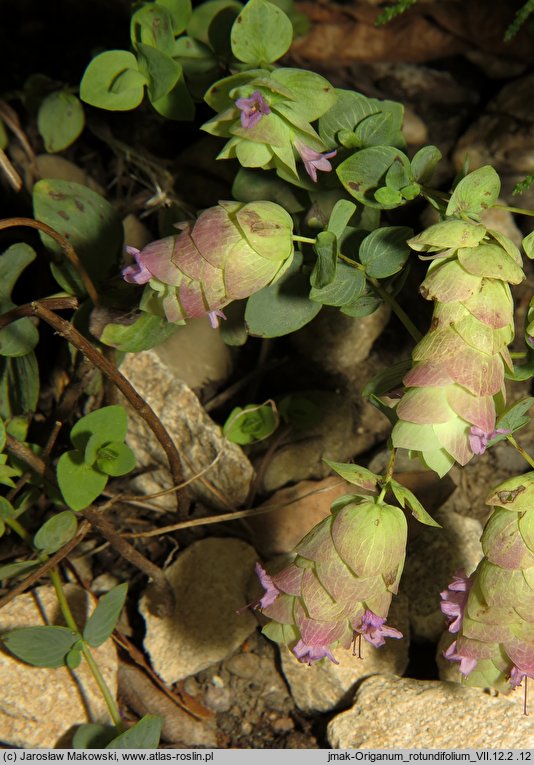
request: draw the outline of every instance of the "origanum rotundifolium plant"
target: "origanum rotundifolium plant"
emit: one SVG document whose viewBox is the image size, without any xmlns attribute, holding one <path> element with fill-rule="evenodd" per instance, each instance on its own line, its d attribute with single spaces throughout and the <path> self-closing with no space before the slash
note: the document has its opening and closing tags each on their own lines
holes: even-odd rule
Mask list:
<svg viewBox="0 0 534 765">
<path fill-rule="evenodd" d="M 124 282 L 142 287 L 136 302 L 142 313 L 174 324 L 205 315 L 230 344 L 243 344 L 247 336 L 276 337 L 294 332 L 314 318 L 323 306 L 334 306 L 350 317 L 366 316 L 384 302 L 392 308 L 415 341 L 411 358 L 366 385 L 366 395 L 393 423 L 390 464 L 382 477 L 362 467 L 331 463 L 332 469 L 357 486 L 357 492 L 334 502 L 330 516 L 313 528 L 295 549 L 292 564 L 270 575 L 259 562 L 256 570 L 265 592 L 256 605 L 269 620 L 263 632 L 277 642 L 288 644 L 299 662 L 340 661 L 339 650 L 363 639 L 377 647 L 402 634 L 387 622 L 389 605 L 399 586 L 406 551 L 407 509 L 421 522 L 437 526 L 414 495 L 394 480 L 395 451 L 405 449 L 442 477 L 455 465 L 463 466 L 504 438 L 523 452 L 513 434 L 528 421 L 531 397 L 507 409 L 505 380 L 527 380 L 534 372 L 534 308 L 527 316 L 525 364 L 515 367 L 509 349 L 514 336 L 514 307 L 511 288 L 524 280 L 521 251 L 507 236 L 484 225 L 484 212 L 499 206 L 500 180 L 492 166 L 481 167 L 457 177 L 450 195 L 430 186 L 441 153 L 429 145 L 409 157 L 402 131 L 403 105 L 335 87 L 319 74 L 275 62 L 289 50 L 292 7 L 266 0 L 251 0 L 245 6 L 206 3 L 193 11 L 181 4 L 145 3 L 132 19 L 134 55 L 119 77 L 131 82 L 140 100 L 143 77 L 153 106 L 162 74 L 147 62 L 163 54 L 182 69 L 184 84 L 192 76 L 183 51 L 195 49 L 207 61 L 219 51 L 217 74 L 205 64 L 203 101 L 215 112 L 201 129 L 225 141 L 216 159 L 239 162 L 231 199 L 201 212 L 197 219 L 178 222 L 179 232 L 127 252 L 133 261 L 122 268 Z M 443 597 L 443 609 L 458 637 L 446 653 L 471 684 L 515 687 L 534 673 L 532 613 L 534 581 L 528 571 L 534 551 L 526 504 L 495 499 L 504 495 L 497 488 L 489 501 L 496 507 L 482 536 L 485 557 L 475 573 L 458 572 Z M 431 324 L 424 335 L 396 300 L 410 260 L 418 256 L 429 265 L 419 293 L 434 304 Z M 277 409 L 267 403 L 235 409 L 224 429 L 238 443 L 247 444 L 268 436 L 278 425 Z M 387 211 L 407 205 L 416 198 L 434 207 L 435 222 L 419 233 L 388 222 Z M 128 108 L 113 89 L 95 77 L 99 57 L 90 64 L 82 80 L 81 99 L 103 108 Z M 146 24 L 150 16 L 168 19 L 164 38 Z M 215 24 L 222 6 L 235 15 L 224 30 Z M 227 329 L 225 307 L 237 300 L 240 310 Z M 534 254 L 532 235 L 522 243 L 528 257 Z M 180 6 L 180 24 L 172 20 Z"/>
<path fill-rule="evenodd" d="M 117 405 L 91 412 L 71 427 L 70 445 L 50 468 L 48 451 L 26 442 L 28 424 L 38 405 L 40 378 L 35 348 L 40 334 L 30 316 L 49 324 L 124 394 L 153 431 L 168 457 L 175 489 L 181 481 L 179 452 L 160 422 L 107 357 L 110 350 L 133 353 L 157 346 L 190 319 L 205 317 L 229 345 L 243 345 L 248 337 L 275 338 L 298 331 L 328 305 L 353 318 L 368 316 L 384 303 L 392 309 L 415 343 L 410 358 L 382 372 L 365 386 L 364 395 L 391 420 L 390 460 L 383 476 L 357 465 L 328 462 L 330 468 L 355 486 L 354 493 L 334 501 L 330 514 L 296 546 L 291 563 L 275 572 L 258 562 L 256 571 L 264 592 L 255 605 L 269 621 L 262 630 L 271 640 L 288 645 L 299 662 L 344 661 L 342 650 L 363 641 L 376 648 L 403 635 L 388 619 L 389 606 L 398 589 L 406 552 L 408 511 L 422 524 L 438 526 L 414 494 L 394 478 L 396 451 L 405 449 L 440 476 L 480 456 L 504 439 L 534 468 L 534 461 L 515 440 L 515 432 L 529 422 L 530 396 L 507 408 L 505 383 L 534 377 L 534 298 L 526 315 L 524 363 L 517 365 L 508 348 L 514 337 L 513 287 L 524 279 L 522 253 L 510 238 L 486 225 L 483 213 L 496 207 L 532 216 L 531 212 L 499 203 L 500 180 L 492 166 L 464 170 L 446 191 L 431 186 L 442 153 L 433 145 L 410 154 L 403 136 L 403 105 L 334 86 L 322 75 L 279 62 L 306 24 L 288 0 L 209 0 L 193 9 L 189 0 L 137 2 L 131 19 L 131 50 L 103 51 L 90 62 L 80 84 L 80 97 L 87 107 L 126 113 L 141 106 L 145 97 L 160 118 L 193 120 L 200 102 L 213 113 L 199 128 L 220 142 L 216 160 L 232 160 L 237 170 L 229 197 L 195 215 L 186 203 L 176 209 L 176 229 L 138 249 L 124 241 L 120 214 L 99 193 L 73 182 L 43 178 L 32 189 L 34 219 L 13 218 L 2 225 L 37 227 L 61 293 L 17 308 L 11 297 L 16 281 L 37 255 L 26 243 L 13 244 L 0 258 L 0 481 L 9 491 L 0 503 L 0 533 L 16 533 L 29 547 L 32 557 L 0 568 L 0 580 L 32 574 L 77 538 L 79 513 L 98 526 L 103 503 L 94 508 L 111 479 L 128 473 L 136 462 L 126 443 L 126 413 Z M 533 474 L 527 472 L 492 490 L 487 502 L 493 509 L 482 536 L 484 557 L 474 572 L 451 572 L 451 585 L 441 593 L 443 613 L 455 638 L 445 653 L 469 684 L 509 690 L 534 678 L 534 557 Z M 20 629 L 1 636 L 5 647 L 21 659 L 39 666 L 76 666 L 83 656 L 90 664 L 107 703 L 115 727 L 82 728 L 75 745 L 156 746 L 161 720 L 149 716 L 125 733 L 116 704 L 94 664 L 90 650 L 111 635 L 127 593 L 123 584 L 102 597 L 83 629 L 72 620 L 56 566 L 49 567 L 66 625 Z M 292 395 L 234 408 L 223 429 L 228 438 L 245 447 L 269 436 L 279 427 L 306 429 L 321 414 L 311 397 Z M 424 335 L 396 298 L 407 286 L 406 272 L 416 257 L 429 265 L 419 293 L 434 305 L 430 323 Z M 393 222 L 388 213 L 416 200 L 433 208 L 434 222 L 421 232 Z M 35 503 L 36 492 L 44 493 L 54 511 L 33 534 L 19 520 Z M 152 578 L 166 579 L 158 568 L 105 528 L 111 543 Z M 524 254 L 534 258 L 534 234 L 523 239 Z M 71 322 L 58 316 L 57 310 L 74 310 Z"/>
</svg>

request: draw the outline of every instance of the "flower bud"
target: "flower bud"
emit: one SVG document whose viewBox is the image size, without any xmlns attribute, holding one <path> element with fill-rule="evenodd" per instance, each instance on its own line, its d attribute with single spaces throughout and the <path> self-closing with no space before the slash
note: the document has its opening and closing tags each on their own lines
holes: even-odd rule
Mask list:
<svg viewBox="0 0 534 765">
<path fill-rule="evenodd" d="M 147 284 L 140 306 L 142 310 L 166 317 L 169 322 L 178 322 L 190 318 L 208 315 L 216 327 L 216 316 L 222 314 L 221 309 L 233 300 L 246 298 L 279 278 L 292 261 L 294 251 L 292 238 L 293 224 L 291 216 L 281 206 L 269 201 L 259 201 L 246 204 L 234 202 L 223 202 L 202 212 L 196 222 L 180 224 L 181 233 L 150 243 L 141 251 L 129 249 L 137 263 L 123 269 L 123 277 L 130 283 Z"/>
<path fill-rule="evenodd" d="M 383 503 L 376 498 L 356 497 L 313 528 L 297 546 L 295 561 L 276 575 L 268 576 L 259 566 L 257 570 L 266 592 L 259 604 L 263 613 L 272 620 L 263 630 L 266 635 L 277 642 L 288 643 L 299 660 L 310 664 L 323 658 L 337 662 L 332 652 L 338 645 L 347 649 L 358 634 L 377 647 L 383 645 L 385 637 L 402 638 L 400 631 L 384 625 L 392 597 L 397 592 L 404 561 L 407 526 L 404 514 L 399 508 Z"/>
</svg>

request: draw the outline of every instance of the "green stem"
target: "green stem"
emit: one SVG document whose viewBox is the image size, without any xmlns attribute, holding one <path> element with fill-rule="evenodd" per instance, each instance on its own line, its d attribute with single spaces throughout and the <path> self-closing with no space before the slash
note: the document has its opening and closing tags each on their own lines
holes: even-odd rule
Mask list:
<svg viewBox="0 0 534 765">
<path fill-rule="evenodd" d="M 317 240 L 315 238 L 311 238 L 298 235 L 292 235 L 292 237 L 293 241 L 298 242 L 313 244 L 315 244 Z"/>
<path fill-rule="evenodd" d="M 497 204 L 493 206 L 494 208 L 506 210 L 513 213 L 534 217 L 534 211 L 524 209 L 524 208 L 511 207 L 506 205 Z"/>
<path fill-rule="evenodd" d="M 32 549 L 32 544 L 33 538 L 16 519 L 8 517 L 4 519 L 5 524 L 10 528 Z"/>
<path fill-rule="evenodd" d="M 123 732 L 124 728 L 117 705 L 93 656 L 88 646 L 83 642 L 81 651 L 87 663 L 97 685 L 104 699 L 113 722 L 119 732 Z M 68 627 L 80 635 L 80 632 L 68 603 L 63 587 L 59 573 L 58 568 L 53 568 L 49 573 L 54 587 L 60 608 L 62 614 Z"/>
<path fill-rule="evenodd" d="M 416 343 L 422 339 L 423 335 L 415 325 L 404 310 L 392 295 L 385 290 L 375 278 L 368 277 L 367 278 L 377 293 L 391 308 L 394 313 L 404 326 Z"/>
<path fill-rule="evenodd" d="M 512 435 L 507 435 L 507 439 L 514 447 L 523 457 L 532 468 L 534 468 L 534 460 L 525 450 L 515 439 Z"/>
</svg>

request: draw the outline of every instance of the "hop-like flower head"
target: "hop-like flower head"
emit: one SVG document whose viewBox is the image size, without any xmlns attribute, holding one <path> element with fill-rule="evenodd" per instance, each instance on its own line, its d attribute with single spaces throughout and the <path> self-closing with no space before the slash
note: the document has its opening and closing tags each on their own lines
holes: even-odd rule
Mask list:
<svg viewBox="0 0 534 765">
<path fill-rule="evenodd" d="M 431 329 L 412 351 L 413 367 L 403 380 L 407 389 L 397 407 L 399 419 L 392 432 L 393 445 L 418 452 L 427 466 L 442 476 L 457 462 L 463 466 L 476 454 L 483 454 L 490 439 L 502 431 L 496 428 L 496 397 L 504 400 L 504 369 L 513 367 L 507 347 L 513 338 L 513 306 L 509 284 L 518 284 L 524 277 L 519 254 L 511 247 L 505 249 L 506 239 L 501 236 L 498 240 L 480 224 L 451 219 L 431 227 L 410 241 L 412 248 L 435 254 L 421 289 L 423 296 L 435 302 Z"/>
<path fill-rule="evenodd" d="M 225 318 L 221 309 L 233 300 L 245 298 L 278 279 L 291 263 L 294 251 L 292 237 L 293 223 L 291 217 L 281 206 L 269 201 L 245 203 L 223 202 L 202 212 L 195 223 L 180 224 L 180 234 L 152 242 L 140 251 L 128 248 L 136 263 L 123 269 L 123 278 L 130 283 L 147 285 L 141 301 L 141 309 L 157 315 L 164 315 L 170 323 L 207 315 L 213 326 L 217 326 L 218 318 Z"/>
<path fill-rule="evenodd" d="M 360 634 L 370 643 L 378 647 L 384 644 L 386 637 L 401 638 L 401 632 L 384 624 L 392 597 L 397 591 L 404 561 L 406 538 L 406 520 L 403 512 L 398 508 L 369 497 L 355 497 L 351 501 L 313 528 L 297 547 L 295 561 L 277 574 L 267 578 L 260 566 L 258 573 L 266 592 L 260 603 L 263 613 L 272 620 L 264 629 L 264 633 L 275 641 L 289 644 L 299 660 L 308 663 L 327 658 L 337 663 L 332 651 L 339 646 L 348 648 L 356 634 Z"/>
<path fill-rule="evenodd" d="M 497 505 L 485 527 L 482 537 L 484 557 L 474 573 L 467 579 L 462 571 L 456 575 L 453 582 L 443 594 L 442 609 L 451 621 L 449 631 L 457 633 L 457 638 L 445 653 L 446 658 L 460 662 L 460 670 L 470 685 L 492 686 L 502 690 L 519 685 L 524 677 L 534 677 L 534 472 L 501 483 L 488 499 L 488 503 Z"/>
</svg>

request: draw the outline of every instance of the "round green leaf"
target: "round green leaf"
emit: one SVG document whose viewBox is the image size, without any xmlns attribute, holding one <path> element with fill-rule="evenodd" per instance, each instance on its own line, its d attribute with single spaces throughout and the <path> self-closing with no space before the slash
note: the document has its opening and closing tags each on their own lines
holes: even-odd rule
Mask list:
<svg viewBox="0 0 534 765">
<path fill-rule="evenodd" d="M 145 715 L 140 721 L 123 733 L 111 741 L 106 747 L 108 749 L 155 749 L 158 747 L 163 720 L 160 716 Z"/>
<path fill-rule="evenodd" d="M 65 91 L 58 91 L 47 96 L 42 102 L 38 113 L 37 122 L 39 131 L 44 141 L 46 152 L 53 153 L 62 151 L 75 141 L 83 129 L 85 122 L 85 117 L 83 107 L 78 98 L 74 95 Z"/>
<path fill-rule="evenodd" d="M 177 330 L 177 326 L 168 322 L 162 318 L 151 314 L 141 313 L 133 324 L 107 323 L 99 339 L 103 343 L 124 352 L 135 353 L 152 348 L 165 341 Z"/>
<path fill-rule="evenodd" d="M 41 564 L 40 561 L 35 560 L 33 561 L 23 561 L 4 565 L 6 566 L 0 566 L 0 581 L 17 576 L 25 575 Z"/>
<path fill-rule="evenodd" d="M 404 173 L 407 182 L 411 181 L 412 175 L 409 160 L 403 152 L 391 146 L 374 146 L 355 153 L 339 165 L 336 171 L 341 182 L 347 191 L 363 204 L 384 209 L 390 209 L 396 207 L 405 202 L 398 191 L 384 187 L 386 175 L 395 162 L 399 164 L 399 170 Z"/>
<path fill-rule="evenodd" d="M 93 647 L 97 647 L 104 643 L 112 633 L 115 628 L 125 601 L 127 593 L 128 585 L 124 583 L 115 587 L 101 597 L 95 609 L 87 621 L 83 633 L 83 637 L 86 642 Z"/>
<path fill-rule="evenodd" d="M 114 726 L 95 723 L 83 723 L 77 729 L 72 740 L 72 747 L 75 749 L 101 749 L 106 747 L 115 737 L 117 732 Z"/>
<path fill-rule="evenodd" d="M 74 670 L 78 668 L 82 660 L 82 655 L 81 651 L 77 648 L 72 648 L 67 654 L 65 658 L 65 662 L 69 669 Z"/>
<path fill-rule="evenodd" d="M 92 60 L 85 71 L 80 86 L 80 98 L 88 104 L 104 109 L 115 111 L 124 111 L 136 108 L 143 101 L 144 89 L 147 79 L 138 69 L 137 60 L 132 53 L 120 50 L 113 50 L 101 53 Z"/>
<path fill-rule="evenodd" d="M 293 37 L 293 28 L 290 20 L 282 10 L 267 0 L 249 0 L 233 24 L 231 35 L 232 52 L 237 59 L 247 64 L 263 66 L 275 61 L 285 54 L 290 47 Z"/>
<path fill-rule="evenodd" d="M 182 33 L 186 27 L 192 12 L 192 5 L 191 0 L 158 0 L 158 5 L 166 8 L 170 15 L 174 35 L 176 36 Z"/>
<path fill-rule="evenodd" d="M 151 102 L 157 101 L 167 95 L 173 88 L 182 74 L 182 69 L 181 64 L 176 61 L 169 55 L 149 45 L 143 44 L 139 44 L 137 49 L 138 51 L 138 60 L 140 71 L 147 76 L 148 84 L 148 94 Z"/>
<path fill-rule="evenodd" d="M 236 407 L 231 413 L 223 427 L 223 433 L 228 440 L 236 444 L 244 445 L 260 441 L 270 436 L 277 427 L 279 423 L 279 419 L 272 405 L 250 405 L 244 408 Z"/>
<path fill-rule="evenodd" d="M 133 470 L 136 464 L 136 458 L 131 449 L 125 444 L 121 442 L 112 442 L 106 444 L 99 449 L 95 465 L 97 469 L 106 474 L 114 477 L 123 475 Z"/>
<path fill-rule="evenodd" d="M 2 636 L 2 642 L 9 651 L 23 661 L 34 666 L 55 668 L 63 665 L 67 654 L 79 637 L 77 633 L 67 628 L 58 626 L 39 626 L 16 629 Z"/>
<path fill-rule="evenodd" d="M 43 179 L 34 185 L 33 194 L 34 215 L 36 219 L 46 223 L 69 240 L 89 274 L 97 284 L 106 282 L 117 270 L 123 242 L 123 230 L 121 218 L 109 202 L 100 195 L 83 185 L 58 179 Z M 53 253 L 56 268 L 53 274 L 65 290 L 80 295 L 85 295 L 85 287 L 78 272 L 66 258 L 60 245 L 48 236 L 41 235 L 42 243 Z"/>
<path fill-rule="evenodd" d="M 366 272 L 368 276 L 381 279 L 389 277 L 401 270 L 408 258 L 410 249 L 406 241 L 414 234 L 411 228 L 398 226 L 379 228 L 369 234 L 361 243 L 359 253 L 359 259 L 366 267 Z"/>
<path fill-rule="evenodd" d="M 282 279 L 252 295 L 248 300 L 245 312 L 245 321 L 248 333 L 255 336 L 264 337 L 276 337 L 285 335 L 295 331 L 311 321 L 321 309 L 321 303 L 315 303 L 308 298 L 309 282 L 307 277 L 299 270 L 302 263 L 302 253 L 296 253 L 293 262 Z"/>
<path fill-rule="evenodd" d="M 71 441 L 74 447 L 84 454 L 84 459 L 87 464 L 93 464 L 98 450 L 102 446 L 107 443 L 117 441 L 123 442 L 129 425 L 125 408 L 119 405 L 113 405 L 98 409 L 81 418 L 73 427 L 70 434 Z M 92 436 L 96 438 L 89 443 Z"/>
<path fill-rule="evenodd" d="M 130 31 L 132 43 L 136 49 L 142 44 L 157 49 L 165 54 L 172 55 L 174 43 L 173 23 L 171 14 L 167 8 L 158 3 L 148 3 L 141 6 L 132 16 Z"/>
<path fill-rule="evenodd" d="M 501 186 L 500 178 L 494 168 L 488 165 L 480 168 L 470 173 L 458 183 L 449 201 L 446 212 L 446 216 L 460 215 L 464 213 L 477 215 L 484 210 L 492 207 L 499 195 Z"/>
<path fill-rule="evenodd" d="M 342 261 L 338 261 L 333 280 L 321 288 L 312 287 L 309 293 L 310 300 L 326 305 L 337 306 L 343 306 L 354 302 L 362 293 L 365 287 L 366 281 L 364 271 L 353 267 Z"/>
<path fill-rule="evenodd" d="M 57 465 L 57 478 L 60 489 L 66 504 L 75 511 L 82 510 L 91 504 L 101 493 L 105 487 L 108 480 L 108 476 L 95 470 L 91 466 L 84 463 L 82 454 L 76 450 L 72 450 L 63 454 L 60 458 Z"/>
<path fill-rule="evenodd" d="M 53 554 L 74 537 L 77 531 L 78 526 L 76 516 L 69 510 L 58 513 L 47 520 L 35 534 L 33 542 L 35 547 L 42 552 L 49 554 Z"/>
</svg>

